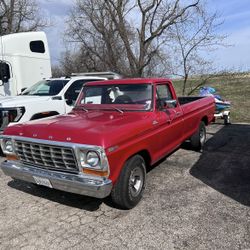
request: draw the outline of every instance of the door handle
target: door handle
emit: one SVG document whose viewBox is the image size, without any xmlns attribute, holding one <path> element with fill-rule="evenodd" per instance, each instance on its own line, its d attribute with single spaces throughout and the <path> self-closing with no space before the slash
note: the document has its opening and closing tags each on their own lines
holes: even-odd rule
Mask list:
<svg viewBox="0 0 250 250">
<path fill-rule="evenodd" d="M 159 122 L 155 120 L 152 122 L 152 125 L 157 125 Z"/>
</svg>

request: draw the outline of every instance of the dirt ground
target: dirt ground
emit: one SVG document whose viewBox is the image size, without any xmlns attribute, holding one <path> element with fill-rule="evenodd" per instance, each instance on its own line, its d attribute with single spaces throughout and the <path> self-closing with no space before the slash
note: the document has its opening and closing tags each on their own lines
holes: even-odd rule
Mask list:
<svg viewBox="0 0 250 250">
<path fill-rule="evenodd" d="M 250 249 L 250 124 L 234 124 L 227 126 L 219 124 L 213 124 L 208 127 L 208 140 L 203 153 L 193 152 L 185 145 L 158 164 L 147 174 L 147 187 L 145 191 L 143 200 L 134 209 L 127 211 L 119 210 L 113 207 L 109 199 L 101 200 L 35 186 L 21 181 L 14 181 L 7 177 L 0 171 L 0 249 L 159 249 Z"/>
</svg>

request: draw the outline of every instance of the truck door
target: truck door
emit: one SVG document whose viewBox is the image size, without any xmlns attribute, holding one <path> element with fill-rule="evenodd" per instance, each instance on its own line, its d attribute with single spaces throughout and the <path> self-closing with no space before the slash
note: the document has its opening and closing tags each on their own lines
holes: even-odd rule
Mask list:
<svg viewBox="0 0 250 250">
<path fill-rule="evenodd" d="M 165 83 L 166 84 L 160 84 L 156 85 L 156 111 L 157 119 L 155 122 L 156 127 L 158 131 L 157 133 L 157 142 L 159 147 L 160 157 L 171 151 L 175 148 L 182 142 L 183 130 L 183 117 L 182 110 L 177 100 L 175 100 L 169 87 L 169 84 Z"/>
<path fill-rule="evenodd" d="M 2 61 L 0 61 L 0 79 L 1 81 L 0 86 L 3 86 L 3 90 L 1 87 L 1 92 L 0 94 L 6 96 L 4 95 L 8 96 L 11 95 L 10 81 L 11 75 L 11 69 L 10 65 L 6 62 Z M 12 89 L 14 89 L 13 86 Z"/>
</svg>

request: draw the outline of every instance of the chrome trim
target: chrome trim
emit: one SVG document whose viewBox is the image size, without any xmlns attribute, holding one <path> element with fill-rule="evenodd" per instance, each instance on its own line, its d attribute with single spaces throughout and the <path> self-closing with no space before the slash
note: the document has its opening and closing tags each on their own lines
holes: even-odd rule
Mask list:
<svg viewBox="0 0 250 250">
<path fill-rule="evenodd" d="M 109 177 L 110 171 L 109 165 L 108 161 L 104 148 L 100 146 L 86 144 L 82 144 L 69 142 L 63 142 L 47 140 L 34 138 L 30 138 L 21 136 L 1 135 L 0 136 L 0 141 L 2 146 L 2 144 L 4 139 L 11 139 L 14 145 L 16 140 L 21 141 L 34 143 L 43 144 L 60 147 L 69 147 L 73 149 L 78 165 L 78 168 L 80 172 L 82 168 L 79 155 L 80 150 L 84 151 L 86 153 L 89 151 L 95 151 L 99 154 L 101 161 L 101 165 L 99 169 L 93 167 L 89 167 L 87 166 L 83 168 L 93 169 L 99 171 L 107 171 Z M 15 146 L 14 149 L 15 151 Z"/>
<path fill-rule="evenodd" d="M 3 131 L 8 125 L 10 123 L 12 122 L 14 123 L 19 121 L 22 117 L 26 111 L 24 106 L 20 106 L 22 107 L 0 107 L 0 131 Z M 12 121 L 10 122 L 9 119 L 8 115 L 9 111 L 14 111 L 16 110 L 17 112 L 17 117 L 16 115 L 15 119 L 18 118 L 16 121 Z"/>
<path fill-rule="evenodd" d="M 33 177 L 34 176 L 48 179 L 51 183 L 53 188 L 56 189 L 68 192 L 84 195 L 98 198 L 102 198 L 106 197 L 110 194 L 112 187 L 112 182 L 110 179 L 94 176 L 85 175 L 80 173 L 78 174 L 65 173 L 49 170 L 45 170 L 32 166 L 26 165 L 22 163 L 14 161 L 5 161 L 1 163 L 1 168 L 4 173 L 9 176 L 13 178 L 37 184 L 36 183 Z"/>
<path fill-rule="evenodd" d="M 98 149 L 102 148 L 101 146 L 82 144 L 68 142 L 50 141 L 52 140 L 37 139 L 20 136 L 2 135 L 1 134 L 0 139 L 5 138 L 7 138 L 17 140 L 21 140 L 29 142 L 39 143 L 52 145 L 57 146 L 74 147 L 83 147 L 89 149 Z"/>
<path fill-rule="evenodd" d="M 78 163 L 76 159 L 74 151 L 72 147 L 67 147 L 61 146 L 61 147 L 48 144 L 44 144 L 32 142 L 28 142 L 23 140 L 14 140 L 14 146 L 15 152 L 19 160 L 24 163 L 29 165 L 34 164 L 41 167 L 45 169 L 52 169 L 62 171 L 75 172 L 79 172 L 79 168 Z"/>
<path fill-rule="evenodd" d="M 7 111 L 0 109 L 0 119 L 1 123 L 0 126 L 0 130 L 3 131 L 8 125 L 9 124 L 8 111 Z"/>
</svg>

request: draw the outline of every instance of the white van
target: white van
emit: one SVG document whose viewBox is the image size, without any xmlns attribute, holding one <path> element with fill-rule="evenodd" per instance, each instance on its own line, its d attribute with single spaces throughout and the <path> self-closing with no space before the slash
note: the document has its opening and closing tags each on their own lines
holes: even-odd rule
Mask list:
<svg viewBox="0 0 250 250">
<path fill-rule="evenodd" d="M 43 79 L 51 77 L 51 66 L 49 50 L 46 35 L 44 32 L 24 32 L 22 33 L 18 33 L 6 35 L 0 37 L 0 96 L 13 96 L 18 94 L 22 92 L 22 89 L 32 86 L 35 83 Z"/>
</svg>

